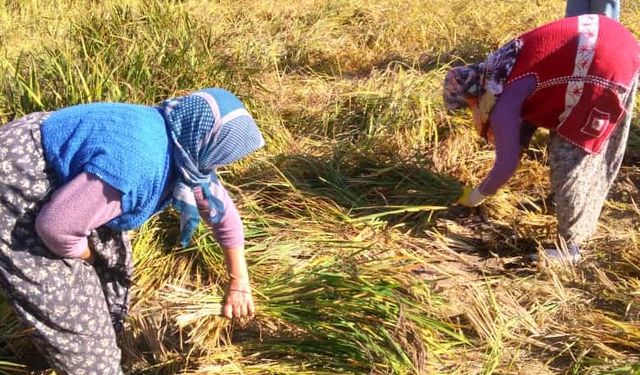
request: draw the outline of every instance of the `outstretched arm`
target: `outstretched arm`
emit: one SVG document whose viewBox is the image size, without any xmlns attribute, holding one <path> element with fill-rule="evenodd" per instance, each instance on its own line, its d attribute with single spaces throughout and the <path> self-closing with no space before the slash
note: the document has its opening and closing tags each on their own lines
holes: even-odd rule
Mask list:
<svg viewBox="0 0 640 375">
<path fill-rule="evenodd" d="M 528 139 L 533 134 L 528 125 L 524 129 L 520 118 L 524 101 L 533 91 L 535 87 L 535 79 L 531 77 L 525 77 L 506 88 L 497 101 L 491 113 L 490 119 L 491 129 L 496 156 L 494 162 L 493 168 L 477 189 L 468 192 L 461 201 L 462 205 L 473 206 L 479 205 L 485 197 L 496 193 L 511 177 L 515 172 L 518 166 L 521 152 L 521 132 L 526 131 Z"/>
<path fill-rule="evenodd" d="M 211 227 L 217 240 L 223 251 L 229 278 L 223 309 L 224 315 L 230 319 L 254 314 L 255 310 L 244 251 L 244 235 L 242 222 L 238 211 L 225 188 L 218 182 L 212 182 L 210 189 L 215 198 L 222 202 L 225 210 L 224 217 L 217 223 L 212 223 L 209 219 L 208 209 L 209 205 L 200 189 L 194 189 L 196 204 L 202 216 Z"/>
</svg>

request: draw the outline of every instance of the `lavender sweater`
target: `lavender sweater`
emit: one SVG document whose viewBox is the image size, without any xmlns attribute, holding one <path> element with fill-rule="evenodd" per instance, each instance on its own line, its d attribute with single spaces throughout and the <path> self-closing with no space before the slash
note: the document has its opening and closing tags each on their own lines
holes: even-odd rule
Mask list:
<svg viewBox="0 0 640 375">
<path fill-rule="evenodd" d="M 92 230 L 106 223 L 122 214 L 122 193 L 104 182 L 93 174 L 87 173 L 82 173 L 56 191 L 49 202 L 45 204 L 36 219 L 35 227 L 39 236 L 50 251 L 62 257 L 79 257 L 88 245 L 87 237 Z M 224 203 L 226 212 L 224 217 L 218 225 L 211 225 L 217 240 L 225 248 L 237 248 L 244 245 L 244 236 L 242 224 L 239 213 L 225 189 L 220 189 L 218 198 Z M 201 195 L 196 194 L 196 200 L 203 199 Z"/>
<path fill-rule="evenodd" d="M 499 188 L 503 186 L 514 173 L 518 166 L 520 158 L 521 148 L 527 146 L 536 129 L 534 126 L 521 121 L 520 116 L 524 101 L 532 94 L 536 86 L 536 79 L 532 76 L 526 76 L 506 87 L 498 99 L 490 115 L 490 126 L 494 135 L 495 151 L 496 155 L 493 167 L 489 174 L 479 186 L 480 193 L 486 196 L 494 194 Z"/>
</svg>

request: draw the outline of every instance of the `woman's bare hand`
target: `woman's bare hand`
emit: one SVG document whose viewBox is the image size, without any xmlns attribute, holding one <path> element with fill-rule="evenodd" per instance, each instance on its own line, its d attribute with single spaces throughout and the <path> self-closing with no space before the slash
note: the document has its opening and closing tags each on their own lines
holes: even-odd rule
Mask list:
<svg viewBox="0 0 640 375">
<path fill-rule="evenodd" d="M 255 308 L 249 283 L 247 278 L 246 280 L 232 279 L 228 284 L 224 300 L 223 311 L 224 316 L 230 319 L 235 318 L 239 318 L 247 316 L 252 317 L 255 312 Z"/>
</svg>

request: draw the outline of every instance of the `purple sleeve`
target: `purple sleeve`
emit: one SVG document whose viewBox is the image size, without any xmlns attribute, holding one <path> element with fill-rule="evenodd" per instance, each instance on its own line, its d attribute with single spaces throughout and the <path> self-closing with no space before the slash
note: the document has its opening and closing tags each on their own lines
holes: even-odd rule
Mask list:
<svg viewBox="0 0 640 375">
<path fill-rule="evenodd" d="M 490 116 L 491 129 L 494 136 L 495 151 L 496 155 L 493 167 L 489 174 L 479 186 L 480 193 L 484 195 L 492 195 L 508 181 L 518 167 L 521 149 L 521 131 L 533 134 L 529 129 L 522 129 L 522 123 L 520 118 L 523 102 L 533 91 L 535 87 L 535 77 L 528 76 L 517 81 L 506 88 L 500 96 L 494 107 Z"/>
<path fill-rule="evenodd" d="M 230 197 L 226 189 L 218 182 L 212 182 L 211 191 L 216 198 L 223 202 L 225 209 L 225 213 L 219 224 L 214 224 L 208 221 L 219 244 L 226 249 L 234 249 L 244 247 L 244 233 L 243 224 L 239 213 L 234 203 Z M 194 191 L 196 203 L 203 219 L 208 220 L 208 204 L 204 198 L 201 190 L 197 188 Z"/>
<path fill-rule="evenodd" d="M 36 219 L 35 228 L 40 238 L 50 251 L 61 257 L 74 258 L 80 256 L 88 246 L 87 237 L 92 230 L 108 222 L 122 213 L 121 204 L 121 193 L 92 174 L 82 173 L 58 189 L 52 196 L 51 200 L 45 204 Z"/>
</svg>

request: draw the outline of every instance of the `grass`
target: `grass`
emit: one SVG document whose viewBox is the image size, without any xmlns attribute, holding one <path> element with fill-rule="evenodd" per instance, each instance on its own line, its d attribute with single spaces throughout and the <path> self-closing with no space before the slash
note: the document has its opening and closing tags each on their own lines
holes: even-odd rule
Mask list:
<svg viewBox="0 0 640 375">
<path fill-rule="evenodd" d="M 167 97 L 203 87 L 222 86 L 236 92 L 253 112 L 267 139 L 267 148 L 224 170 L 222 177 L 237 202 L 245 224 L 247 253 L 258 311 L 254 320 L 230 322 L 218 317 L 226 279 L 220 249 L 206 229 L 200 227 L 194 244 L 185 250 L 177 248 L 177 216 L 169 210 L 134 233 L 135 285 L 127 330 L 120 339 L 126 372 L 140 374 L 331 374 L 335 373 L 374 374 L 633 374 L 639 371 L 640 264 L 639 189 L 640 122 L 634 120 L 625 164 L 606 204 L 598 232 L 586 249 L 585 262 L 577 268 L 531 267 L 523 257 L 553 240 L 556 224 L 553 209 L 543 202 L 549 192 L 545 133 L 536 136 L 515 177 L 478 212 L 452 206 L 463 184 L 478 184 L 492 166 L 493 150 L 476 137 L 468 115 L 449 117 L 443 111 L 440 93 L 441 80 L 449 66 L 475 61 L 519 33 L 563 14 L 564 0 L 514 1 L 305 0 L 276 4 L 264 1 L 91 1 L 0 1 L 0 119 L 5 122 L 29 112 L 100 100 L 156 104 Z M 29 356 L 35 351 L 4 300 L 0 304 L 0 372 L 13 372 L 27 365 L 36 370 Z M 623 23 L 640 37 L 640 2 L 623 2 Z"/>
</svg>

